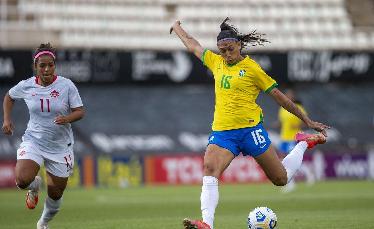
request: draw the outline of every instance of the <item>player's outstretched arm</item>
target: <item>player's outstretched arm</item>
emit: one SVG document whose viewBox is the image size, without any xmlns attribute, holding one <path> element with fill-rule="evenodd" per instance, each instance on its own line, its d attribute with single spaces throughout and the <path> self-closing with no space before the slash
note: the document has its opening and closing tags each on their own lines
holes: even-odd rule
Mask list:
<svg viewBox="0 0 374 229">
<path fill-rule="evenodd" d="M 3 121 L 2 130 L 4 134 L 8 135 L 12 135 L 14 126 L 13 125 L 11 119 L 11 112 L 14 104 L 14 100 L 10 97 L 8 93 L 4 96 L 3 105 Z"/>
<path fill-rule="evenodd" d="M 304 122 L 308 127 L 317 131 L 320 132 L 326 136 L 327 136 L 326 131 L 326 129 L 329 129 L 330 127 L 322 123 L 316 122 L 312 120 L 304 113 L 285 95 L 278 89 L 274 87 L 269 93 L 277 103 L 288 111 L 296 116 Z"/>
<path fill-rule="evenodd" d="M 196 39 L 195 39 L 186 32 L 181 26 L 181 22 L 179 20 L 175 22 L 170 29 L 170 34 L 174 31 L 186 47 L 187 47 L 188 51 L 192 52 L 196 56 L 200 59 L 201 58 L 204 51 L 204 49 Z"/>
</svg>

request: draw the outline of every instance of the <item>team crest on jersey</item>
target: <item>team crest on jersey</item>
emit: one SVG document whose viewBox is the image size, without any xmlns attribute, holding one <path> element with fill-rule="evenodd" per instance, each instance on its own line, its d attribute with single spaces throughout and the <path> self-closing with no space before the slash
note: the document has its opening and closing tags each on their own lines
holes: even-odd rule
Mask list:
<svg viewBox="0 0 374 229">
<path fill-rule="evenodd" d="M 239 77 L 241 77 L 245 76 L 246 71 L 244 70 L 240 70 L 239 73 Z"/>
<path fill-rule="evenodd" d="M 59 96 L 59 92 L 55 90 L 53 90 L 50 94 L 51 97 L 56 98 Z"/>
</svg>

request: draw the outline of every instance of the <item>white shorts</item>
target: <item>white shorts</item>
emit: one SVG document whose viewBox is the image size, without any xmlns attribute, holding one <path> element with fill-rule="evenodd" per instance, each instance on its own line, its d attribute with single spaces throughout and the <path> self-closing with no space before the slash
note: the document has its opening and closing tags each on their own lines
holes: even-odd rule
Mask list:
<svg viewBox="0 0 374 229">
<path fill-rule="evenodd" d="M 26 141 L 21 143 L 20 147 L 17 151 L 17 160 L 25 159 L 29 159 L 35 161 L 40 167 L 44 163 L 46 170 L 53 175 L 59 177 L 68 177 L 72 175 L 74 164 L 74 154 L 71 146 L 70 145 L 66 153 L 47 153 L 39 149 L 38 145 L 28 141 Z"/>
</svg>

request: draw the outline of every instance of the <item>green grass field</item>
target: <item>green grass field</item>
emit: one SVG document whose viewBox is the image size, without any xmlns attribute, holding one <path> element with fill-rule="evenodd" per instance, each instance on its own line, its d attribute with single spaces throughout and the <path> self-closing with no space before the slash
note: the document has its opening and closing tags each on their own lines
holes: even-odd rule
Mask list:
<svg viewBox="0 0 374 229">
<path fill-rule="evenodd" d="M 293 193 L 282 194 L 277 187 L 267 184 L 239 185 L 221 185 L 220 190 L 220 202 L 216 212 L 215 229 L 223 229 L 245 229 L 247 215 L 251 209 L 257 206 L 267 206 L 273 209 L 278 217 L 278 229 L 308 229 L 345 228 L 353 229 L 374 228 L 374 182 L 364 181 L 345 181 L 341 182 L 324 182 L 308 187 L 301 183 Z M 200 218 L 199 186 L 166 187 L 147 187 L 120 189 L 69 189 L 65 194 L 62 209 L 50 224 L 51 229 L 124 229 L 159 229 L 182 228 L 181 222 L 184 217 Z M 27 210 L 24 205 L 24 190 L 0 190 L 0 229 L 25 229 L 36 228 L 36 222 L 41 213 L 46 192 L 41 193 L 41 201 L 35 210 Z"/>
</svg>

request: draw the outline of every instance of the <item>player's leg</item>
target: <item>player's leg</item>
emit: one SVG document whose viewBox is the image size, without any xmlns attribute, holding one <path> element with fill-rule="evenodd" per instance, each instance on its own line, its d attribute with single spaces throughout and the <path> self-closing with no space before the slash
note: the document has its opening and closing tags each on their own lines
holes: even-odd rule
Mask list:
<svg viewBox="0 0 374 229">
<path fill-rule="evenodd" d="M 288 154 L 288 153 L 292 151 L 292 150 L 296 145 L 296 141 L 282 141 L 278 149 L 278 155 L 281 160 L 283 160 Z M 281 188 L 281 191 L 284 193 L 288 193 L 294 191 L 296 187 L 296 183 L 294 179 L 291 179 L 286 185 Z"/>
<path fill-rule="evenodd" d="M 205 222 L 213 228 L 215 210 L 217 206 L 219 198 L 218 185 L 218 180 L 220 176 L 223 172 L 228 166 L 235 157 L 233 153 L 226 149 L 220 147 L 214 144 L 210 144 L 207 148 L 204 157 L 203 183 L 202 187 L 201 198 L 200 196 L 201 204 L 201 208 L 203 221 Z"/>
<path fill-rule="evenodd" d="M 15 170 L 16 180 L 16 185 L 21 189 L 29 190 L 26 195 L 26 206 L 30 209 L 34 209 L 38 202 L 38 192 L 40 188 L 41 184 L 41 177 L 37 176 L 40 169 L 40 165 L 42 164 L 43 158 L 39 155 L 34 147 L 30 144 L 24 143 L 21 144 L 21 148 L 17 150 L 17 161 Z"/>
<path fill-rule="evenodd" d="M 47 173 L 47 182 L 48 194 L 47 196 L 44 204 L 44 208 L 41 216 L 37 224 L 37 228 L 40 229 L 44 229 L 48 228 L 48 222 L 52 220 L 55 215 L 59 212 L 61 204 L 62 204 L 62 199 L 63 193 L 66 187 L 68 179 L 68 177 L 58 177 L 48 172 Z"/>
<path fill-rule="evenodd" d="M 48 194 L 46 198 L 43 211 L 41 216 L 37 224 L 37 229 L 48 229 L 48 222 L 52 220 L 55 215 L 59 212 L 62 202 L 63 198 L 63 194 L 68 182 L 68 177 L 72 174 L 73 170 L 74 162 L 74 155 L 72 151 L 64 154 L 43 154 L 46 158 L 45 163 L 47 174 L 47 184 Z"/>
<path fill-rule="evenodd" d="M 209 176 L 214 177 L 218 179 L 231 162 L 235 157 L 235 156 L 232 152 L 227 149 L 226 149 L 214 144 L 209 144 L 206 150 L 204 157 L 203 175 L 205 176 Z"/>
<path fill-rule="evenodd" d="M 234 158 L 235 156 L 232 152 L 215 144 L 209 144 L 206 150 L 204 157 L 203 182 L 201 194 L 200 198 L 202 215 L 203 221 L 185 219 L 183 223 L 186 229 L 213 229 L 214 219 L 215 210 L 218 204 L 219 197 L 218 184 L 218 179 L 223 172 L 228 166 Z"/>
<path fill-rule="evenodd" d="M 302 164 L 303 156 L 306 149 L 310 149 L 314 147 L 315 145 L 319 144 L 323 144 L 326 142 L 326 138 L 323 134 L 319 133 L 315 134 L 307 134 L 300 132 L 296 134 L 295 139 L 297 143 L 296 145 L 291 151 L 282 161 L 282 163 L 287 172 L 287 176 L 288 182 L 292 179 L 296 172 L 301 168 Z"/>
<path fill-rule="evenodd" d="M 282 164 L 273 146 L 271 144 L 264 153 L 254 157 L 257 162 L 261 167 L 269 179 L 274 185 L 281 186 L 285 185 L 288 181 L 287 176 L 287 172 L 285 168 Z"/>
<path fill-rule="evenodd" d="M 290 181 L 291 181 L 296 172 L 299 170 L 302 164 L 303 156 L 307 148 L 311 148 L 318 144 L 322 144 L 326 142 L 326 138 L 320 133 L 316 134 L 310 134 L 298 133 L 295 138 L 298 143 L 296 145 L 286 157 L 281 161 L 279 159 L 273 146 L 271 145 L 263 154 L 260 150 L 260 154 L 257 151 L 254 157 L 258 163 L 262 168 L 268 177 L 275 185 L 282 186 L 286 185 Z M 267 133 L 262 127 L 261 132 L 263 135 L 264 141 L 268 139 Z"/>
<path fill-rule="evenodd" d="M 39 187 L 36 183 L 35 177 L 36 177 L 38 173 L 40 168 L 39 164 L 34 161 L 30 159 L 20 159 L 22 160 L 17 160 L 15 172 L 16 178 L 16 182 L 17 186 L 21 189 L 25 189 L 30 190 L 38 189 Z"/>
<path fill-rule="evenodd" d="M 281 162 L 277 155 L 273 147 L 274 146 L 270 146 L 265 153 L 255 157 L 256 160 L 270 180 L 277 186 L 283 186 L 290 182 L 295 174 L 301 167 L 304 153 L 308 147 L 308 143 L 305 141 L 300 141 L 294 148 Z"/>
<path fill-rule="evenodd" d="M 261 123 L 257 124 L 259 125 L 245 129 L 245 133 L 242 142 L 240 146 L 243 155 L 249 155 L 253 157 L 262 168 L 267 176 L 275 185 L 282 186 L 287 183 L 287 173 L 280 160 L 272 144 L 268 134 Z"/>
</svg>

